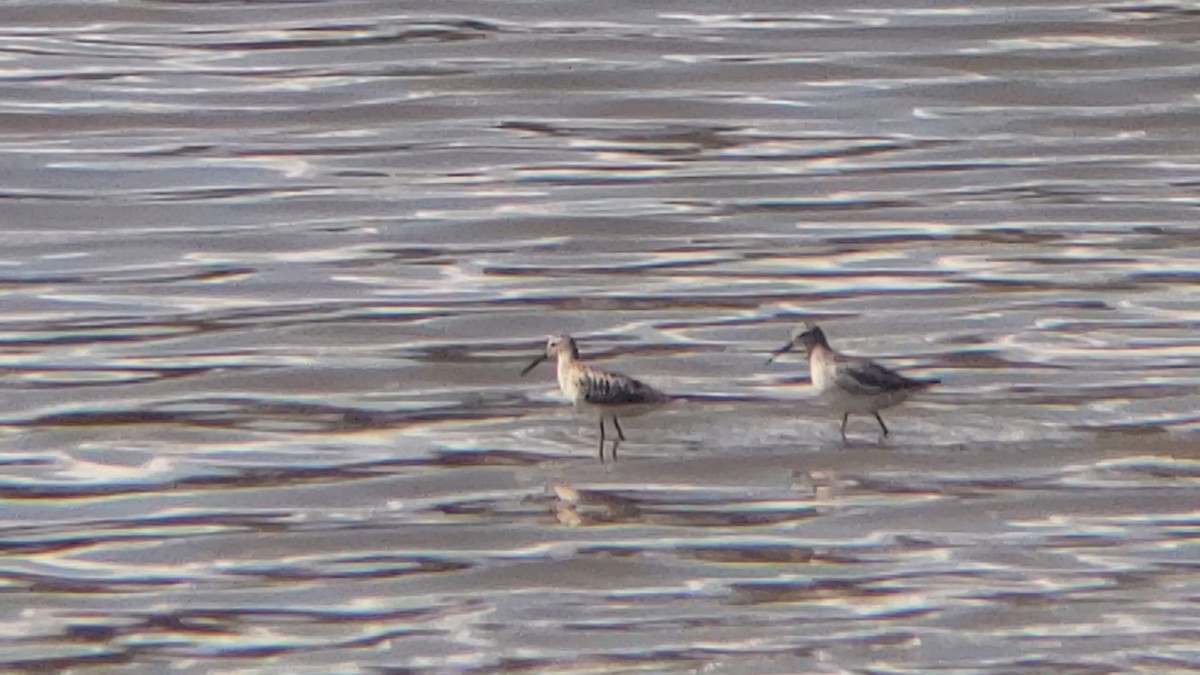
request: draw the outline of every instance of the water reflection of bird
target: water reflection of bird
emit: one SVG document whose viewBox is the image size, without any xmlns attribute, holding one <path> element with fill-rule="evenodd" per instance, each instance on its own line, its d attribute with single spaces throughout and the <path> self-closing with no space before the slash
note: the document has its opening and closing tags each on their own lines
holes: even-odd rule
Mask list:
<svg viewBox="0 0 1200 675">
<path fill-rule="evenodd" d="M 907 377 L 867 359 L 848 356 L 831 348 L 822 329 L 811 323 L 805 323 L 795 330 L 791 340 L 768 359 L 767 364 L 797 345 L 802 345 L 808 351 L 811 380 L 821 399 L 842 414 L 841 435 L 845 439 L 848 419 L 851 414 L 873 414 L 885 436 L 890 434 L 878 411 L 898 405 L 914 394 L 940 382 L 940 380 L 918 380 Z"/>
<path fill-rule="evenodd" d="M 670 396 L 634 378 L 587 365 L 580 360 L 577 346 L 573 338 L 565 334 L 549 337 L 543 354 L 538 357 L 521 372 L 522 377 L 543 361 L 557 356 L 557 378 L 561 390 L 577 408 L 598 418 L 600 430 L 599 457 L 604 460 L 605 420 L 611 420 L 618 436 L 613 442 L 612 457 L 616 460 L 618 443 L 626 439 L 617 418 L 639 416 L 664 405 L 672 400 Z"/>
</svg>

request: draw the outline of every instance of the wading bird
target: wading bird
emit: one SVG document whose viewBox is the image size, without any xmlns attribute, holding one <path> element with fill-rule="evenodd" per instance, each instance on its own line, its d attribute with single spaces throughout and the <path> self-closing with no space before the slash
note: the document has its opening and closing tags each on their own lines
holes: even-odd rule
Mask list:
<svg viewBox="0 0 1200 675">
<path fill-rule="evenodd" d="M 811 382 L 821 399 L 842 414 L 841 435 L 845 441 L 847 424 L 850 414 L 872 414 L 878 422 L 885 438 L 890 432 L 878 412 L 897 405 L 916 393 L 941 382 L 937 379 L 927 380 L 912 379 L 867 359 L 848 356 L 831 348 L 822 329 L 811 323 L 804 323 L 795 330 L 789 343 L 772 354 L 767 364 L 797 345 L 802 345 L 808 351 Z"/>
<path fill-rule="evenodd" d="M 574 339 L 567 334 L 549 337 L 543 354 L 539 356 L 521 372 L 522 377 L 543 361 L 557 357 L 557 377 L 560 389 L 578 409 L 598 418 L 600 431 L 599 452 L 600 461 L 604 461 L 605 421 L 610 419 L 619 437 L 613 441 L 611 457 L 616 460 L 618 443 L 626 439 L 619 423 L 619 417 L 640 416 L 671 401 L 670 396 L 640 381 L 625 375 L 590 366 L 582 362 Z"/>
</svg>

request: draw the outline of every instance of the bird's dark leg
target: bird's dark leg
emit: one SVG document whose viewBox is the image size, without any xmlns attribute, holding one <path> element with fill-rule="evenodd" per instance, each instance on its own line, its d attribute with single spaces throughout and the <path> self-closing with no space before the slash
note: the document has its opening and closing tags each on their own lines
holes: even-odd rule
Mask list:
<svg viewBox="0 0 1200 675">
<path fill-rule="evenodd" d="M 842 420 L 841 429 L 841 435 L 844 442 L 847 437 L 846 432 L 847 422 L 848 424 L 849 413 L 845 413 Z"/>
<path fill-rule="evenodd" d="M 875 412 L 874 415 L 880 426 L 882 430 L 885 437 L 889 435 L 889 431 L 878 412 Z"/>
<path fill-rule="evenodd" d="M 620 441 L 625 441 L 626 439 L 620 426 L 618 418 L 614 417 L 613 422 L 618 433 Z"/>
<path fill-rule="evenodd" d="M 605 434 L 604 421 L 602 416 L 599 421 L 600 436 L 599 447 L 599 459 L 602 464 L 604 461 L 604 451 Z"/>
</svg>

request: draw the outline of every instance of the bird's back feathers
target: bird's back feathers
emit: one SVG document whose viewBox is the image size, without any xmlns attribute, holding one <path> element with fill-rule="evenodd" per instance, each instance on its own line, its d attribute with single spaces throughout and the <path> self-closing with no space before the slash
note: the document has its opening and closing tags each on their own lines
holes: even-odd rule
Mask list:
<svg viewBox="0 0 1200 675">
<path fill-rule="evenodd" d="M 640 381 L 622 374 L 584 366 L 578 374 L 578 385 L 581 398 L 584 402 L 595 405 L 638 405 L 664 402 L 667 398 L 665 394 Z"/>
<path fill-rule="evenodd" d="M 907 377 L 870 360 L 845 357 L 838 359 L 835 380 L 836 385 L 852 395 L 869 396 L 900 391 L 921 389 L 936 384 L 938 380 L 918 380 Z"/>
</svg>

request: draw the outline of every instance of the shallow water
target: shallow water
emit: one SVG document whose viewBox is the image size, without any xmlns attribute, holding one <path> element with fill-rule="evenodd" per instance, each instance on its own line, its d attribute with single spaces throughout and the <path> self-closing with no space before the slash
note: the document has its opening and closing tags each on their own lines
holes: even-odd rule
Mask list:
<svg viewBox="0 0 1200 675">
<path fill-rule="evenodd" d="M 0 669 L 22 671 L 351 673 L 356 672 L 1182 672 L 1200 668 L 1199 271 L 1196 11 L 1176 4 L 892 3 L 688 2 L 345 2 L 0 4 L 0 207 L 2 308 Z M 810 400 L 802 358 L 762 364 L 799 320 L 821 320 L 835 346 L 945 384 L 885 416 L 894 434 L 881 443 L 870 418 L 855 418 L 842 445 L 835 414 Z M 549 333 L 572 332 L 588 357 L 684 397 L 668 410 L 626 422 L 620 462 L 596 462 L 596 429 L 562 402 L 548 367 L 517 377 Z"/>
</svg>

